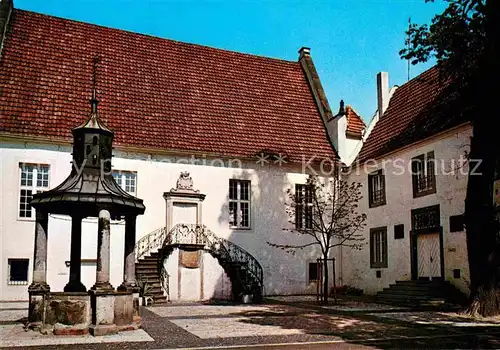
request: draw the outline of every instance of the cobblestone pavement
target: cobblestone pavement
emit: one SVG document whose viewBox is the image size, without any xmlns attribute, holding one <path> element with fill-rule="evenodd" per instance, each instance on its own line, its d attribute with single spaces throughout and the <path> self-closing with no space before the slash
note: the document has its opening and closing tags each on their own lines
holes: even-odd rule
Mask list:
<svg viewBox="0 0 500 350">
<path fill-rule="evenodd" d="M 181 305 L 155 306 L 142 309 L 144 334 L 129 334 L 127 339 L 119 340 L 120 335 L 99 344 L 92 344 L 88 341 L 104 341 L 102 337 L 84 341 L 71 338 L 83 344 L 64 344 L 61 337 L 40 336 L 46 340 L 35 348 L 48 349 L 149 349 L 215 347 L 229 348 L 233 346 L 247 345 L 249 349 L 276 349 L 284 346 L 288 349 L 347 349 L 370 348 L 500 348 L 500 324 L 494 320 L 482 321 L 473 321 L 453 313 L 423 312 L 409 311 L 382 305 L 349 300 L 340 300 L 338 305 L 323 307 L 299 299 L 274 298 L 261 305 Z M 9 338 L 0 330 L 0 348 Z M 36 345 L 32 343 L 18 343 L 19 346 Z M 0 329 L 4 329 L 13 325 L 2 325 Z M 8 343 L 9 348 L 17 344 Z"/>
</svg>

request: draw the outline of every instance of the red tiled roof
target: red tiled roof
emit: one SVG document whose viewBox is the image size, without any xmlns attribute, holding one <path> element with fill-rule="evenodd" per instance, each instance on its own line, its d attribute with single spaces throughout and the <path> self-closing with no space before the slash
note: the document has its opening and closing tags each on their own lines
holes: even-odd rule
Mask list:
<svg viewBox="0 0 500 350">
<path fill-rule="evenodd" d="M 358 161 L 363 161 L 383 155 L 415 142 L 419 141 L 458 125 L 467 121 L 465 114 L 461 113 L 460 104 L 450 102 L 454 101 L 450 83 L 445 81 L 440 75 L 438 67 L 433 67 L 396 89 L 384 114 L 378 121 L 365 142 L 358 156 Z"/>
<path fill-rule="evenodd" d="M 366 127 L 365 123 L 363 122 L 361 118 L 357 113 L 351 106 L 347 105 L 346 107 L 347 123 L 347 127 L 346 132 L 353 135 L 362 136 L 363 131 Z"/>
<path fill-rule="evenodd" d="M 91 89 L 92 58 L 97 54 L 101 56 L 98 72 L 99 112 L 106 125 L 115 132 L 116 145 L 198 152 L 239 157 L 251 156 L 263 150 L 286 153 L 291 161 L 301 161 L 303 156 L 336 157 L 329 140 L 305 76 L 299 63 L 250 55 L 168 40 L 14 9 L 8 36 L 5 41 L 0 62 L 0 133 L 47 137 L 68 142 L 71 138 L 70 129 L 84 122 L 90 111 L 89 101 Z"/>
</svg>

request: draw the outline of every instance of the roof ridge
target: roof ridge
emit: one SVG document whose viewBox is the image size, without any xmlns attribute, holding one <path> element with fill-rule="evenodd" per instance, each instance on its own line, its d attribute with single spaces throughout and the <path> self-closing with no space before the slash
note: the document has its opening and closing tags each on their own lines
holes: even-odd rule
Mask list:
<svg viewBox="0 0 500 350">
<path fill-rule="evenodd" d="M 399 85 L 394 85 L 399 87 L 400 88 L 405 87 L 405 85 L 409 85 L 413 83 L 418 82 L 418 79 L 420 79 L 425 75 L 429 74 L 433 71 L 437 70 L 438 74 L 440 69 L 437 64 L 427 69 L 411 79 L 404 83 L 398 86 Z"/>
<path fill-rule="evenodd" d="M 71 22 L 76 23 L 92 26 L 135 35 L 142 36 L 155 39 L 167 41 L 178 44 L 190 46 L 194 46 L 217 51 L 222 51 L 227 53 L 250 57 L 275 61 L 282 63 L 293 64 L 299 64 L 299 61 L 288 60 L 280 58 L 272 57 L 261 55 L 242 52 L 237 51 L 223 48 L 219 48 L 211 46 L 195 43 L 188 42 L 157 36 L 150 34 L 136 32 L 129 30 L 112 27 L 107 26 L 99 24 L 91 23 L 79 20 L 61 17 L 17 8 L 14 8 L 14 12 L 20 12 L 28 14 L 33 15 Z"/>
<path fill-rule="evenodd" d="M 464 121 L 464 116 L 439 108 L 440 103 L 444 98 L 443 94 L 447 94 L 445 89 L 449 81 L 441 79 L 439 65 L 434 65 L 399 87 L 395 90 L 388 107 L 383 116 L 377 121 L 358 154 L 357 159 L 363 162 L 371 158 L 379 157 L 423 139 L 431 137 L 445 130 L 452 128 Z"/>
<path fill-rule="evenodd" d="M 360 113 L 358 112 L 357 111 L 352 105 L 347 105 L 346 108 L 350 108 L 356 115 L 357 116 L 361 119 L 361 122 L 362 120 L 364 124 L 364 122 Z"/>
</svg>

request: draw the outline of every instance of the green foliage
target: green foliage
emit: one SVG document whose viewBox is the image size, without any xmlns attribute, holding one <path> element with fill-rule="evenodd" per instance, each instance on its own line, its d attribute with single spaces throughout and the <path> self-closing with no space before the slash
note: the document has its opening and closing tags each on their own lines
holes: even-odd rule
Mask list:
<svg viewBox="0 0 500 350">
<path fill-rule="evenodd" d="M 486 35 L 486 0 L 444 0 L 449 4 L 444 12 L 435 16 L 430 25 L 424 25 L 412 24 L 406 33 L 407 37 L 405 43 L 406 47 L 400 51 L 401 58 L 410 60 L 414 65 L 422 62 L 426 62 L 435 57 L 439 65 L 443 68 L 443 72 L 448 76 L 466 85 L 471 77 L 475 76 L 488 39 Z M 426 0 L 427 3 L 435 0 Z"/>
<path fill-rule="evenodd" d="M 153 287 L 147 280 L 144 276 L 140 275 L 138 275 L 136 279 L 136 282 L 139 289 L 139 296 L 142 297 L 150 296 L 152 291 Z"/>
</svg>

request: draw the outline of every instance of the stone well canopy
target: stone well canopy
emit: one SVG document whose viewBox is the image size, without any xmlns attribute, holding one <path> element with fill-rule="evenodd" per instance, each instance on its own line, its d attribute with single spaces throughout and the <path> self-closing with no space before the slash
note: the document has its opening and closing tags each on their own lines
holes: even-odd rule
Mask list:
<svg viewBox="0 0 500 350">
<path fill-rule="evenodd" d="M 58 186 L 50 191 L 34 194 L 31 204 L 35 209 L 56 214 L 74 215 L 78 213 L 85 217 L 97 217 L 100 210 L 109 210 L 111 217 L 117 217 L 144 214 L 145 208 L 142 200 L 127 193 L 116 183 L 112 175 L 111 165 L 113 132 L 105 126 L 99 117 L 97 110 L 98 101 L 94 89 L 91 101 L 91 113 L 89 118 L 81 125 L 72 130 L 74 140 L 72 170 L 69 176 Z"/>
</svg>

